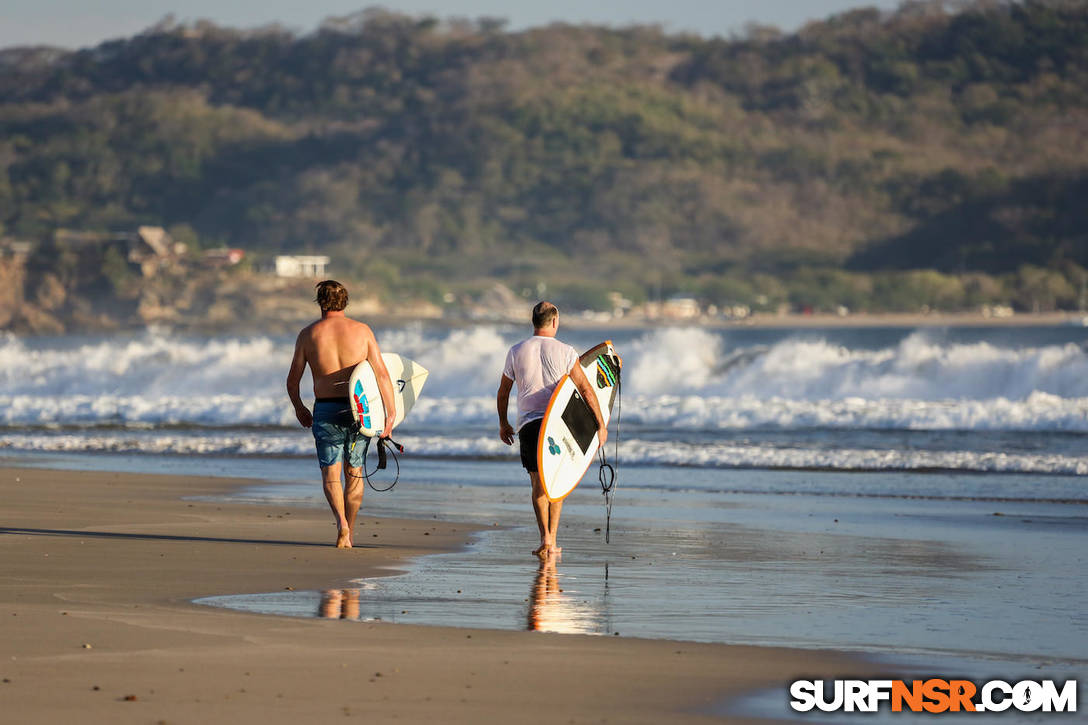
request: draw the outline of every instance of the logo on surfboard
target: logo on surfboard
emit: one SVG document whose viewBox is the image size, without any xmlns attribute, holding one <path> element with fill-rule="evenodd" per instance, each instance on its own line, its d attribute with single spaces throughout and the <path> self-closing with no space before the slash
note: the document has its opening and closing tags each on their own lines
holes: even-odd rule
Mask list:
<svg viewBox="0 0 1088 725">
<path fill-rule="evenodd" d="M 550 454 L 554 455 L 558 455 L 561 451 L 560 447 L 557 445 L 552 436 L 548 436 L 548 442 L 549 444 L 548 449 Z"/>
<path fill-rule="evenodd" d="M 369 414 L 369 406 L 365 395 L 363 395 L 363 386 L 361 381 L 357 381 L 353 392 L 353 396 L 358 416 L 361 418 L 362 425 L 368 429 L 371 425 L 371 420 Z"/>
<path fill-rule="evenodd" d="M 596 360 L 597 364 L 597 371 L 596 380 L 598 388 L 602 389 L 615 385 L 615 375 L 610 364 L 604 355 L 599 355 Z"/>
</svg>

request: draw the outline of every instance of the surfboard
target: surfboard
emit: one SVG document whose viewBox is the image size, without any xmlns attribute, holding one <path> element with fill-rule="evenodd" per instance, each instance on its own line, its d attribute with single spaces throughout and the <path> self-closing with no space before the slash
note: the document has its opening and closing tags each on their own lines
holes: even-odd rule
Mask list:
<svg viewBox="0 0 1088 725">
<path fill-rule="evenodd" d="M 380 434 L 385 428 L 386 420 L 385 411 L 375 373 L 370 363 L 365 360 L 358 364 L 348 381 L 349 403 L 363 435 L 370 437 Z M 428 370 L 416 362 L 395 353 L 383 353 L 382 357 L 392 382 L 396 416 L 393 425 L 401 423 L 415 403 L 429 374 Z"/>
<path fill-rule="evenodd" d="M 576 487 L 583 477 L 599 447 L 596 419 L 590 407 L 582 398 L 569 374 L 563 377 L 554 390 L 543 419 L 537 453 L 538 471 L 547 496 L 552 501 L 562 500 Z M 616 396 L 620 377 L 619 358 L 610 341 L 604 341 L 580 356 L 580 363 L 595 393 L 606 425 Z"/>
</svg>

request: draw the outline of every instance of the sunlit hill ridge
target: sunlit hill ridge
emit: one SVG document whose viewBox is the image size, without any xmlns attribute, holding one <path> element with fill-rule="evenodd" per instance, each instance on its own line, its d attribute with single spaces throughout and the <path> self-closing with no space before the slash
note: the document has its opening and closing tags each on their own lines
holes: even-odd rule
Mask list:
<svg viewBox="0 0 1088 725">
<path fill-rule="evenodd" d="M 330 21 L 311 34 L 162 23 L 136 36 L 73 52 L 42 48 L 0 49 L 0 230 L 3 246 L 0 324 L 11 329 L 52 330 L 148 322 L 138 309 L 169 307 L 177 289 L 189 289 L 198 318 L 223 295 L 279 294 L 262 276 L 276 254 L 327 254 L 329 271 L 388 304 L 411 302 L 437 314 L 485 294 L 497 281 L 524 300 L 541 291 L 573 307 L 609 311 L 619 296 L 635 305 L 682 295 L 715 309 L 849 311 L 971 310 L 983 305 L 1042 311 L 1083 307 L 1088 249 L 1088 3 L 1035 0 L 1021 3 L 981 3 L 953 11 L 936 2 L 907 3 L 895 14 L 864 8 L 808 25 L 794 35 L 753 26 L 744 37 L 707 39 L 648 27 L 612 28 L 560 25 L 508 33 L 500 20 L 444 21 L 372 10 Z M 148 275 L 124 250 L 85 241 L 133 233 L 142 226 L 162 227 L 178 243 L 179 271 Z M 228 267 L 197 264 L 210 249 L 243 249 L 244 263 Z"/>
</svg>

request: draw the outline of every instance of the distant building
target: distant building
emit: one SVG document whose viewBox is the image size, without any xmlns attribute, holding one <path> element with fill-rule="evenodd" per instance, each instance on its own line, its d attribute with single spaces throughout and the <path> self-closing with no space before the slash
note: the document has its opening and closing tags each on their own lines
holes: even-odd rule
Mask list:
<svg viewBox="0 0 1088 725">
<path fill-rule="evenodd" d="M 0 257 L 20 259 L 25 259 L 29 254 L 33 247 L 31 242 L 19 240 L 12 238 L 0 238 Z"/>
<path fill-rule="evenodd" d="M 725 319 L 738 320 L 747 319 L 751 314 L 751 310 L 748 305 L 739 304 L 727 305 L 720 308 L 716 308 L 712 313 L 708 308 L 708 314 L 718 314 Z"/>
<path fill-rule="evenodd" d="M 176 251 L 170 235 L 161 227 L 149 226 L 141 226 L 137 228 L 136 238 L 152 250 L 155 255 L 162 257 L 167 257 L 173 255 Z"/>
<path fill-rule="evenodd" d="M 275 274 L 280 277 L 309 278 L 323 277 L 327 275 L 327 270 L 330 260 L 329 256 L 319 255 L 304 256 L 296 255 L 276 255 L 275 260 Z"/>
<path fill-rule="evenodd" d="M 1008 318 L 1014 316 L 1015 312 L 1011 306 L 1003 305 L 983 305 L 980 310 L 984 318 Z"/>
<path fill-rule="evenodd" d="M 128 241 L 128 261 L 139 267 L 144 277 L 152 277 L 160 270 L 174 265 L 186 250 L 186 245 L 175 242 L 172 238 L 162 227 L 152 226 L 139 226 L 135 234 L 121 236 Z"/>
<path fill-rule="evenodd" d="M 245 255 L 244 249 L 230 248 L 220 248 L 210 249 L 203 252 L 202 257 L 203 262 L 210 266 L 232 266 L 241 262 Z"/>
<path fill-rule="evenodd" d="M 612 309 L 610 314 L 614 317 L 618 318 L 622 317 L 630 311 L 634 306 L 631 300 L 623 296 L 620 292 L 614 291 L 608 293 L 608 298 Z"/>
<path fill-rule="evenodd" d="M 664 317 L 674 319 L 689 319 L 699 316 L 701 310 L 697 300 L 695 298 L 687 296 L 676 296 L 664 301 L 662 308 L 662 313 Z"/>
</svg>

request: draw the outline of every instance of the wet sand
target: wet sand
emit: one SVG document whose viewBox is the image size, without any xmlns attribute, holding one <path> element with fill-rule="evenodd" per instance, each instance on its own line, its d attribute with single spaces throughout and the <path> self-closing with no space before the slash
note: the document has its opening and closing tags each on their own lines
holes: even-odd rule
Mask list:
<svg viewBox="0 0 1088 725">
<path fill-rule="evenodd" d="M 361 513 L 354 551 L 335 550 L 329 513 L 320 509 L 182 500 L 183 496 L 213 496 L 255 482 L 194 477 L 0 468 L 0 708 L 9 722 L 42 722 L 60 719 L 84 723 L 301 723 L 362 718 L 384 722 L 719 722 L 723 699 L 757 689 L 780 687 L 797 678 L 861 675 L 871 671 L 865 663 L 837 653 L 603 637 L 272 617 L 193 605 L 192 598 L 212 595 L 346 587 L 358 577 L 377 576 L 414 556 L 458 549 L 471 533 L 463 524 L 374 518 Z"/>
</svg>

